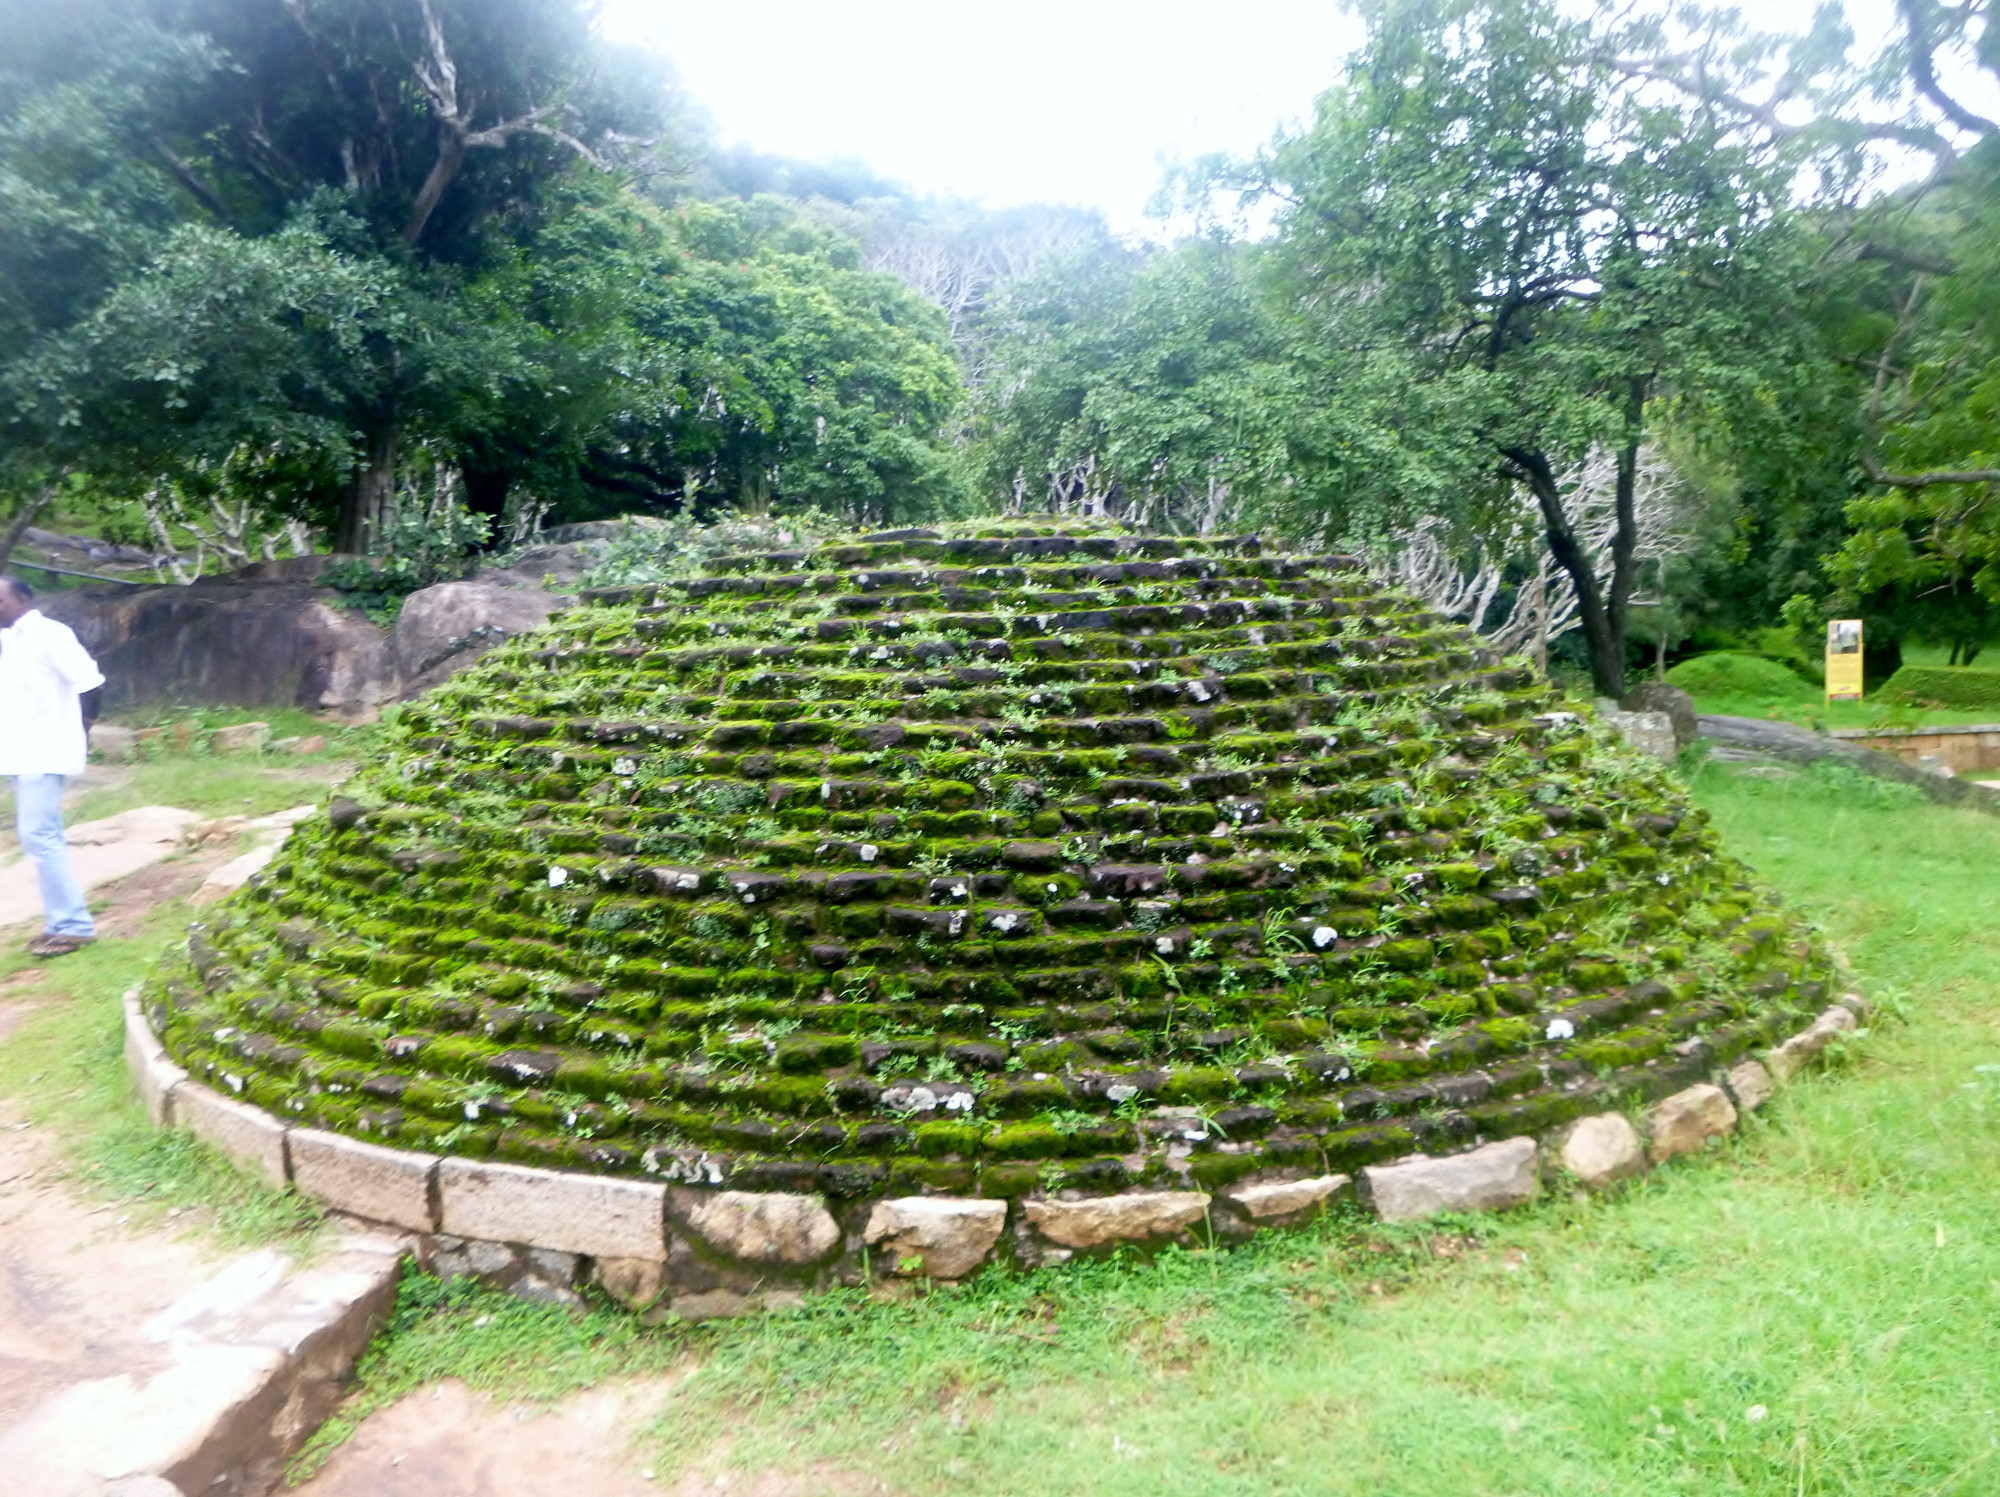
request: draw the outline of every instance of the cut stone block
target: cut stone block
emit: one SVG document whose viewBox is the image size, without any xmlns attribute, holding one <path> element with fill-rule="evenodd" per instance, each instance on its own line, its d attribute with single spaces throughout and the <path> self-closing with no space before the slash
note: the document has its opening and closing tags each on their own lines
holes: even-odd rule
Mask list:
<svg viewBox="0 0 2000 1497">
<path fill-rule="evenodd" d="M 1645 1160 L 1641 1140 L 1629 1120 L 1622 1113 L 1610 1112 L 1579 1120 L 1562 1133 L 1557 1159 L 1563 1169 L 1590 1189 L 1600 1190 L 1643 1171 Z"/>
<path fill-rule="evenodd" d="M 174 1089 L 187 1078 L 187 1073 L 168 1059 L 141 1010 L 135 989 L 124 994 L 125 1058 L 129 1076 L 146 1110 L 150 1122 L 157 1127 L 169 1126 L 171 1121 L 171 1100 Z"/>
<path fill-rule="evenodd" d="M 434 1201 L 434 1182 L 439 1160 L 434 1156 L 369 1144 L 318 1129 L 292 1129 L 287 1137 L 292 1178 L 296 1188 L 336 1211 L 426 1234 L 439 1228 Z"/>
<path fill-rule="evenodd" d="M 863 1235 L 864 1241 L 888 1254 L 892 1268 L 913 1255 L 921 1260 L 923 1273 L 935 1279 L 958 1279 L 983 1264 L 1005 1227 L 1007 1208 L 1005 1201 L 932 1197 L 913 1197 L 880 1201 L 873 1207 Z"/>
<path fill-rule="evenodd" d="M 1136 1241 L 1172 1235 L 1204 1219 L 1211 1197 L 1201 1192 L 1152 1192 L 1075 1201 L 1029 1200 L 1023 1209 L 1028 1220 L 1045 1238 L 1066 1248 L 1087 1249 L 1125 1241 Z"/>
<path fill-rule="evenodd" d="M 1537 1171 L 1538 1146 L 1532 1138 L 1515 1138 L 1489 1144 L 1464 1154 L 1437 1158 L 1420 1157 L 1387 1165 L 1365 1167 L 1361 1172 L 1361 1190 L 1383 1220 L 1393 1222 L 1415 1221 L 1445 1211 L 1480 1212 L 1511 1208 L 1533 1199 L 1540 1189 Z"/>
<path fill-rule="evenodd" d="M 1656 1105 L 1649 1116 L 1650 1160 L 1656 1164 L 1677 1155 L 1697 1151 L 1714 1139 L 1725 1136 L 1737 1126 L 1737 1111 L 1721 1088 L 1704 1082 L 1669 1096 Z"/>
<path fill-rule="evenodd" d="M 1729 1069 L 1725 1076 L 1727 1088 L 1738 1108 L 1743 1111 L 1754 1111 L 1770 1098 L 1775 1088 L 1774 1080 L 1764 1065 L 1754 1060 L 1746 1060 Z"/>
<path fill-rule="evenodd" d="M 1224 1198 L 1242 1210 L 1252 1221 L 1261 1225 L 1289 1221 L 1318 1211 L 1335 1194 L 1350 1183 L 1350 1176 L 1337 1174 L 1294 1181 L 1238 1186 L 1224 1192 Z"/>
<path fill-rule="evenodd" d="M 229 1099 L 193 1081 L 183 1081 L 172 1089 L 171 1112 L 175 1122 L 278 1189 L 287 1185 L 285 1127 L 261 1110 Z"/>
<path fill-rule="evenodd" d="M 674 1196 L 687 1229 L 717 1254 L 743 1262 L 801 1266 L 822 1260 L 838 1246 L 841 1233 L 820 1195 L 726 1191 L 712 1193 L 680 1191 Z"/>
<path fill-rule="evenodd" d="M 464 1159 L 444 1159 L 438 1169 L 441 1230 L 456 1236 L 526 1244 L 601 1257 L 665 1258 L 664 1187 L 654 1184 Z"/>
</svg>

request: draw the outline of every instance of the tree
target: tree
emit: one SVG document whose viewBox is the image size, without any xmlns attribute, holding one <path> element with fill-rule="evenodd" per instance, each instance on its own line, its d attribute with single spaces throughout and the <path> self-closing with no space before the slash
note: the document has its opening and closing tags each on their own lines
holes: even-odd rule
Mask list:
<svg viewBox="0 0 2000 1497">
<path fill-rule="evenodd" d="M 1443 520 L 1427 516 L 1379 559 L 1382 569 L 1442 615 L 1466 622 L 1504 655 L 1531 653 L 1546 670 L 1549 643 L 1575 625 L 1579 603 L 1574 585 L 1536 538 L 1542 512 L 1536 500 L 1522 493 L 1510 528 L 1491 528 L 1474 537 L 1454 537 Z M 1653 563 L 1658 586 L 1667 562 L 1687 550 L 1693 537 L 1687 485 L 1657 444 L 1642 447 L 1631 491 L 1634 567 Z M 1609 591 L 1620 529 L 1618 505 L 1622 475 L 1618 457 L 1602 447 L 1593 447 L 1583 462 L 1558 477 L 1565 519 L 1590 561 L 1600 591 Z"/>
<path fill-rule="evenodd" d="M 1984 1 L 1898 0 L 1899 29 L 1875 56 L 1860 56 L 1837 9 L 1824 9 L 1807 35 L 1792 37 L 1750 31 L 1732 10 L 1683 12 L 1680 27 L 1634 33 L 1613 63 L 1628 75 L 1673 88 L 1809 169 L 1815 190 L 1808 220 L 1816 235 L 1812 311 L 1832 360 L 1790 403 L 1819 429 L 1818 477 L 1812 527 L 1828 555 L 1823 576 L 1798 576 L 1790 591 L 1820 599 L 1829 611 L 1866 610 L 1874 641 L 1907 633 L 1950 642 L 1955 658 L 1968 658 L 2000 623 L 2000 525 L 1993 501 L 2000 492 L 2000 444 L 1993 436 L 2000 384 L 2000 120 L 1978 99 L 2000 81 L 2000 34 Z M 1920 180 L 1880 192 L 1890 150 L 1929 161 Z M 1829 397 L 1845 408 L 1830 420 Z"/>
<path fill-rule="evenodd" d="M 400 442 L 451 406 L 454 374 L 490 367 L 496 331 L 469 318 L 466 291 L 539 218 L 551 186 L 650 121 L 646 98 L 605 71 L 577 0 L 188 0 L 180 5 L 127 0 L 96 13 L 109 30 L 106 64 L 79 72 L 85 48 L 44 45 L 42 78 L 17 78 L 0 143 L 0 190 L 35 209 L 0 226 L 0 259 L 33 269 L 10 309 L 32 334 L 13 376 L 12 446 L 48 461 L 76 461 L 79 437 L 98 433 L 94 464 L 143 468 L 147 455 L 215 445 L 228 412 L 245 420 L 228 447 L 258 443 L 272 421 L 320 422 L 313 437 L 336 457 L 336 545 L 365 550 L 394 495 Z M 301 252 L 296 226 L 312 220 L 322 244 L 379 294 L 331 320 L 368 329 L 365 358 L 312 363 L 299 297 L 326 305 L 308 286 L 262 306 L 278 323 L 251 336 L 263 355 L 308 354 L 307 363 L 279 377 L 269 363 L 229 356 L 228 328 L 247 333 L 255 297 L 283 280 L 274 257 Z M 131 381 L 128 355 L 148 336 L 162 388 L 149 403 Z M 249 297 L 205 298 L 185 270 L 192 254 Z M 64 206 L 80 166 L 97 191 L 82 216 Z M 51 387 L 52 373 L 113 379 L 105 389 Z M 280 385 L 314 390 L 305 410 L 279 410 Z M 80 239 L 110 246 L 66 268 L 65 247 Z M 157 300 L 178 289 L 196 298 L 180 319 Z M 83 422 L 83 411 L 116 409 L 119 420 L 103 430 Z M 186 374 L 210 392 L 198 409 L 184 401 Z M 176 352 L 160 341 L 185 325 L 190 345 Z M 94 333 L 114 340 L 93 354 L 82 346 Z"/>
<path fill-rule="evenodd" d="M 1368 6 L 1369 37 L 1343 84 L 1324 97 L 1315 127 L 1268 158 L 1262 186 L 1280 199 L 1278 258 L 1289 308 L 1309 326 L 1334 397 L 1326 417 L 1335 461 L 1356 432 L 1389 431 L 1405 457 L 1393 467 L 1350 466 L 1352 482 L 1377 489 L 1380 512 L 1398 513 L 1398 492 L 1411 465 L 1429 470 L 1425 488 L 1473 526 L 1517 483 L 1536 499 L 1549 551 L 1572 584 L 1598 691 L 1622 694 L 1628 617 L 1638 567 L 1634 495 L 1642 446 L 1665 414 L 1757 421 L 1765 375 L 1796 341 L 1784 320 L 1800 252 L 1783 216 L 1786 178 L 1772 159 L 1699 110 L 1664 103 L 1605 63 L 1606 37 L 1541 0 L 1422 0 Z M 1562 503 L 1559 472 L 1601 442 L 1617 462 L 1609 585 L 1604 585 Z"/>
<path fill-rule="evenodd" d="M 1044 272 L 1013 284 L 1002 298 L 984 414 L 981 459 L 988 491 L 1022 507 L 1116 514 L 1141 522 L 1206 531 L 1267 501 L 1289 478 L 1286 418 L 1295 402 L 1283 353 L 1284 335 L 1259 297 L 1243 247 L 1200 238 L 1150 257 L 1098 248 L 1053 260 Z"/>
</svg>

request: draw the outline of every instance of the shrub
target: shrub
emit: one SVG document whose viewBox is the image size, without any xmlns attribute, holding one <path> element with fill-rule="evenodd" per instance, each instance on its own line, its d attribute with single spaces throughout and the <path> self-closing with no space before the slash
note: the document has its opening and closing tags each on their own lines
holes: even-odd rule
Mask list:
<svg viewBox="0 0 2000 1497">
<path fill-rule="evenodd" d="M 1934 704 L 1941 708 L 1957 710 L 2000 710 L 2000 669 L 1904 665 L 1882 687 L 1882 696 L 1914 704 Z"/>
<path fill-rule="evenodd" d="M 1817 698 L 1821 693 L 1810 682 L 1786 666 L 1759 656 L 1719 650 L 1684 661 L 1667 672 L 1669 682 L 1696 697 L 1801 700 Z"/>
</svg>

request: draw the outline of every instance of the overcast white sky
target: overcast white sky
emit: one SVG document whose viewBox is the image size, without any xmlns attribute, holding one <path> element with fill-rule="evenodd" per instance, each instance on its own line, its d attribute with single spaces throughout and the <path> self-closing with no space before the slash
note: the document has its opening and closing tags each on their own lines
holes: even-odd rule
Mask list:
<svg viewBox="0 0 2000 1497">
<path fill-rule="evenodd" d="M 967 197 L 997 207 L 1036 201 L 1096 206 L 1121 233 L 1146 233 L 1145 205 L 1160 183 L 1163 162 L 1218 151 L 1244 154 L 1282 125 L 1302 122 L 1360 36 L 1357 21 L 1329 0 L 1015 0 L 1006 7 L 941 0 L 604 0 L 604 26 L 609 35 L 662 52 L 673 61 L 688 91 L 710 111 L 724 141 L 809 160 L 852 156 L 921 193 Z M 1804 29 L 1813 0 L 1765 0 L 1754 8 L 1758 26 Z M 1847 0 L 1856 31 L 1870 40 L 1888 26 L 1892 0 Z"/>
</svg>

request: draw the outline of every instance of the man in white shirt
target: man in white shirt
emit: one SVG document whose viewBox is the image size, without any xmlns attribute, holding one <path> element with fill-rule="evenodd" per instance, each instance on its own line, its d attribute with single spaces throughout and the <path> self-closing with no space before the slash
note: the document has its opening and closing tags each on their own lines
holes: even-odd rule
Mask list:
<svg viewBox="0 0 2000 1497">
<path fill-rule="evenodd" d="M 35 608 L 33 590 L 17 578 L 0 575 L 0 775 L 14 776 L 19 841 L 25 853 L 36 863 L 45 915 L 45 930 L 28 943 L 31 954 L 47 957 L 71 953 L 95 938 L 95 924 L 70 865 L 62 818 L 62 801 L 66 777 L 84 771 L 88 728 L 97 715 L 98 691 L 105 679 L 70 628 L 44 616 Z"/>
</svg>

